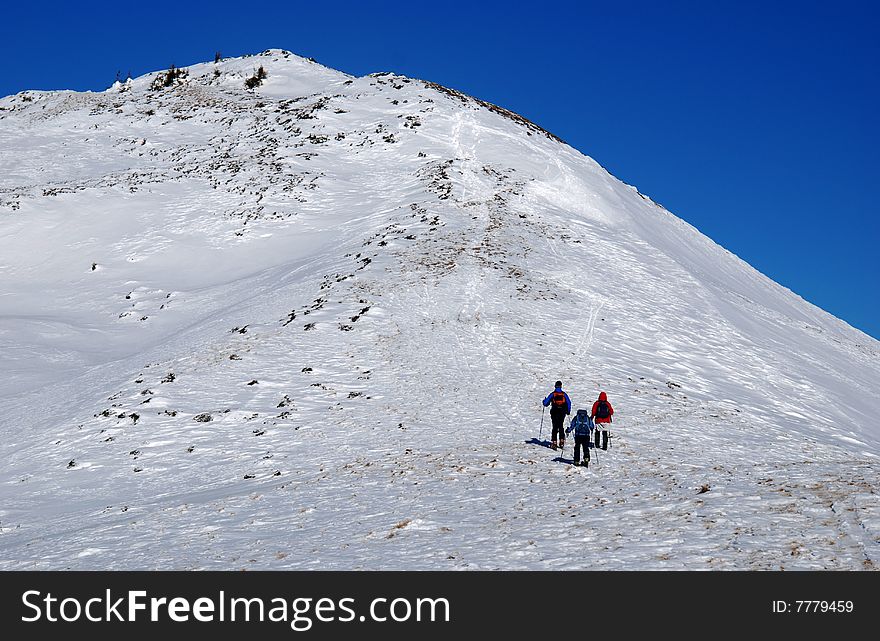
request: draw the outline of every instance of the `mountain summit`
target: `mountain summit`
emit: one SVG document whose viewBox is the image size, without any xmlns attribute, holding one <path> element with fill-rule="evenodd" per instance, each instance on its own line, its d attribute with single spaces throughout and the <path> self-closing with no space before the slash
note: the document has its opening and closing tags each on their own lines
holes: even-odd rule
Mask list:
<svg viewBox="0 0 880 641">
<path fill-rule="evenodd" d="M 880 555 L 880 344 L 778 285 L 555 136 L 517 114 L 443 86 L 386 72 L 355 78 L 282 50 L 161 71 L 94 93 L 28 91 L 0 100 L 0 342 L 0 569 L 874 569 Z M 572 452 L 543 448 L 551 427 L 540 403 L 560 378 L 576 409 L 589 408 L 603 390 L 614 405 L 610 449 L 596 451 L 589 469 L 567 465 Z"/>
</svg>

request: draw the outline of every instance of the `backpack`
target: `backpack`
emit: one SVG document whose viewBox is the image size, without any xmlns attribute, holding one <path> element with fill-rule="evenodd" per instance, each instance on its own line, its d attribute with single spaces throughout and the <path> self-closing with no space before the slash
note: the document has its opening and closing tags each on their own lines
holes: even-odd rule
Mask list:
<svg viewBox="0 0 880 641">
<path fill-rule="evenodd" d="M 567 408 L 567 404 L 566 399 L 564 392 L 560 391 L 554 391 L 552 395 L 551 403 L 552 407 L 560 409 Z"/>
<path fill-rule="evenodd" d="M 607 402 L 603 400 L 604 401 L 599 401 L 596 412 L 596 418 L 608 418 L 610 415 L 609 406 Z"/>
<path fill-rule="evenodd" d="M 589 414 L 586 410 L 580 409 L 571 423 L 571 427 L 572 427 L 576 436 L 589 436 L 592 423 L 589 417 Z"/>
</svg>

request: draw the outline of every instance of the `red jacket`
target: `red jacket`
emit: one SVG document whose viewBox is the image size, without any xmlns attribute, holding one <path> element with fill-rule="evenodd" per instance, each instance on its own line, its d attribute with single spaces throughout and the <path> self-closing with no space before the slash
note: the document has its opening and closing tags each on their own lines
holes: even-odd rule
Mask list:
<svg viewBox="0 0 880 641">
<path fill-rule="evenodd" d="M 612 405 L 607 400 L 607 396 L 605 392 L 601 392 L 597 401 L 593 404 L 591 412 L 591 418 L 595 417 L 598 407 L 600 401 L 605 401 L 607 404 L 609 409 L 609 413 L 608 417 L 602 418 L 595 418 L 595 423 L 608 423 L 612 422 L 611 416 L 613 415 L 614 411 Z"/>
</svg>

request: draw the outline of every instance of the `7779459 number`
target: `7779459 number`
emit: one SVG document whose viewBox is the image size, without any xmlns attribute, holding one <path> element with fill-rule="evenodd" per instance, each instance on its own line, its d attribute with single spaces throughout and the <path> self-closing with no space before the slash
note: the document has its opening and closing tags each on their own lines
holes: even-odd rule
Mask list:
<svg viewBox="0 0 880 641">
<path fill-rule="evenodd" d="M 819 612 L 825 613 L 828 612 L 837 612 L 850 613 L 854 610 L 854 605 L 852 601 L 820 601 L 816 600 L 812 601 L 802 601 L 798 600 L 794 602 L 793 611 L 806 613 Z"/>
</svg>

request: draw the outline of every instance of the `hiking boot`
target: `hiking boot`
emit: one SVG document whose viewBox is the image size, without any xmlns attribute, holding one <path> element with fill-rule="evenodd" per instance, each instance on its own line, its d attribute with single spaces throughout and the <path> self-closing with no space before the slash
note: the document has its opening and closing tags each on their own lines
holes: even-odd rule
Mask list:
<svg viewBox="0 0 880 641">
<path fill-rule="evenodd" d="M 560 449 L 564 449 L 565 441 L 564 439 L 563 439 L 559 441 L 559 445 Z"/>
<path fill-rule="evenodd" d="M 558 449 L 556 441 L 552 441 L 551 444 L 551 449 L 556 450 Z"/>
</svg>

